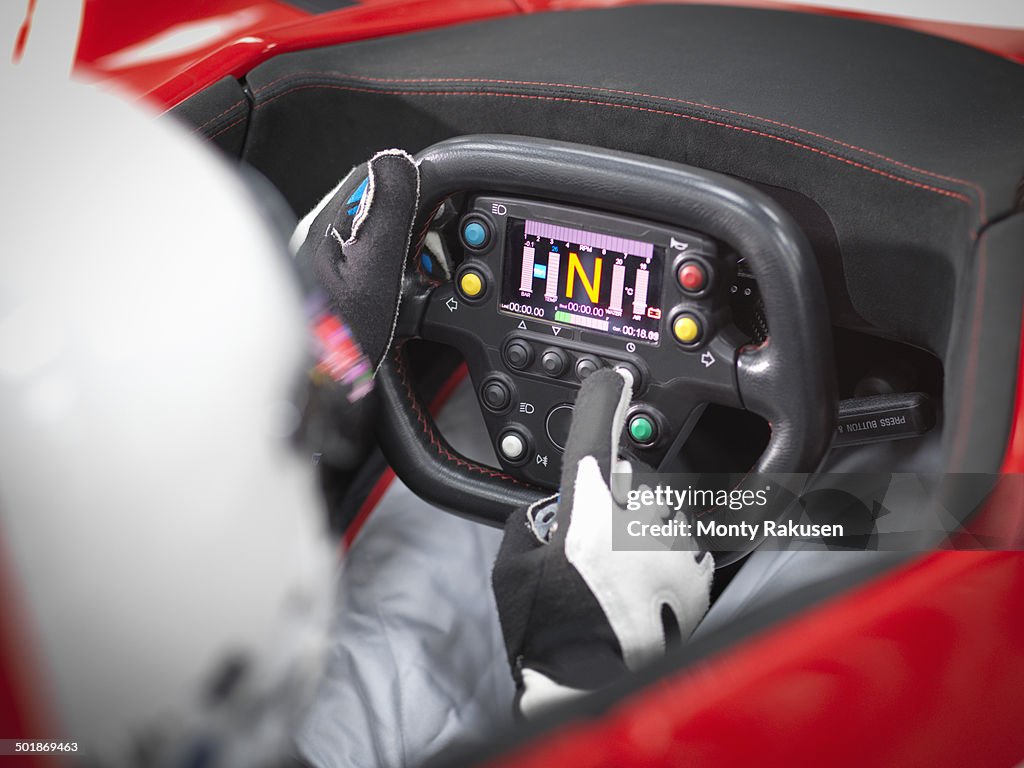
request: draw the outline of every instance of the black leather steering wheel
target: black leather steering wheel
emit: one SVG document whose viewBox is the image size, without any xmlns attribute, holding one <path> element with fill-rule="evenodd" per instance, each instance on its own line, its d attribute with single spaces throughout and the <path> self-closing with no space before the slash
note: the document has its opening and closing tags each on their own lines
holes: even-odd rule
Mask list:
<svg viewBox="0 0 1024 768">
<path fill-rule="evenodd" d="M 727 334 L 714 341 L 716 354 L 729 356 L 728 375 L 711 382 L 699 375 L 700 368 L 680 363 L 680 373 L 664 389 L 689 410 L 700 400 L 743 407 L 766 418 L 772 435 L 752 473 L 810 473 L 817 469 L 832 439 L 837 401 L 828 315 L 819 270 L 802 231 L 775 202 L 745 183 L 716 173 L 635 155 L 560 142 L 511 136 L 483 135 L 453 139 L 430 146 L 417 156 L 421 172 L 420 200 L 409 259 L 416 257 L 434 214 L 450 195 L 467 192 L 501 193 L 550 200 L 692 229 L 723 242 L 743 256 L 760 288 L 770 329 L 770 336 L 758 346 L 737 346 Z M 427 285 L 413 273 L 407 281 L 394 349 L 376 377 L 383 403 L 379 442 L 395 473 L 419 496 L 447 510 L 485 523 L 501 525 L 512 510 L 551 493 L 516 476 L 514 468 L 498 469 L 481 466 L 457 454 L 438 433 L 427 410 L 418 402 L 402 356 L 403 340 L 415 337 L 456 344 L 473 330 L 443 307 L 453 294 L 453 284 Z M 745 554 L 752 546 L 740 542 L 716 559 L 721 566 Z M 726 509 L 710 510 L 715 520 L 728 523 L 731 513 Z"/>
</svg>

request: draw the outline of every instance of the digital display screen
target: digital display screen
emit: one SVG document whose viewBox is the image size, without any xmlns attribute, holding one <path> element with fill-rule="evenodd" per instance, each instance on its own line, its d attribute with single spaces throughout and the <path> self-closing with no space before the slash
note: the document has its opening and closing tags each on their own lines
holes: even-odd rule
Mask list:
<svg viewBox="0 0 1024 768">
<path fill-rule="evenodd" d="M 510 314 L 622 337 L 638 342 L 657 345 L 660 339 L 661 287 L 663 249 L 650 243 L 526 219 L 509 218 L 500 308 Z"/>
</svg>

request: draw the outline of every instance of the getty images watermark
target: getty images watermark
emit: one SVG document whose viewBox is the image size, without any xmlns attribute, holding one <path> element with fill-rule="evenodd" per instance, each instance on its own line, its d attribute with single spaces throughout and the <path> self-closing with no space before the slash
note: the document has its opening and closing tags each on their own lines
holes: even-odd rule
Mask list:
<svg viewBox="0 0 1024 768">
<path fill-rule="evenodd" d="M 754 546 L 779 549 L 925 551 L 936 548 L 1024 550 L 1024 543 L 1016 526 L 1000 525 L 1000 520 L 1018 503 L 1024 488 L 1021 475 L 871 473 L 803 475 L 797 474 L 649 474 L 615 477 L 613 488 L 629 482 L 629 490 L 616 493 L 625 508 L 613 518 L 613 548 L 624 550 L 704 549 L 719 551 L 749 550 Z"/>
<path fill-rule="evenodd" d="M 722 522 L 707 514 L 692 520 L 675 516 L 658 522 L 645 522 L 638 519 L 628 520 L 627 532 L 630 536 L 746 538 L 752 542 L 766 536 L 827 538 L 845 536 L 844 524 L 797 523 L 792 520 L 758 520 L 754 519 L 737 522 Z M 627 498 L 627 510 L 636 512 L 651 507 L 671 510 L 677 514 L 684 508 L 719 509 L 732 511 L 764 509 L 768 507 L 771 485 L 755 490 L 713 490 L 688 487 L 680 491 L 672 487 L 658 485 L 654 489 L 644 488 L 630 491 Z"/>
</svg>

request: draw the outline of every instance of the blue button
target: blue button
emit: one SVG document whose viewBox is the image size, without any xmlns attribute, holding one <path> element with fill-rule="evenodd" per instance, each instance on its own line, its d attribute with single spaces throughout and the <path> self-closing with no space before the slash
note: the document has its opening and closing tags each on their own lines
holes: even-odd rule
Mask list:
<svg viewBox="0 0 1024 768">
<path fill-rule="evenodd" d="M 488 233 L 485 227 L 479 222 L 473 221 L 465 225 L 463 232 L 463 236 L 466 243 L 472 247 L 478 247 L 484 244 L 488 238 Z"/>
</svg>

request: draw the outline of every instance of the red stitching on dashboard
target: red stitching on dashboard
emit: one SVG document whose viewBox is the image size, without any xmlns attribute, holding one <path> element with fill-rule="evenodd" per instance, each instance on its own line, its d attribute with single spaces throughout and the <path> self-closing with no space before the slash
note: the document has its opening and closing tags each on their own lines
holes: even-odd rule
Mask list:
<svg viewBox="0 0 1024 768">
<path fill-rule="evenodd" d="M 451 96 L 490 97 L 573 103 L 616 108 L 662 115 L 713 125 L 773 140 L 815 153 L 910 186 L 930 191 L 940 195 L 959 200 L 973 207 L 973 201 L 966 195 L 915 181 L 875 168 L 797 141 L 752 129 L 723 122 L 659 109 L 586 99 L 525 94 L 517 94 L 495 91 L 412 91 L 388 90 L 350 86 L 322 84 L 308 84 L 291 87 L 258 104 L 255 111 L 292 92 L 308 89 L 327 89 L 375 94 L 417 96 Z"/>
<path fill-rule="evenodd" d="M 207 137 L 207 140 L 211 141 L 220 135 L 237 126 L 243 123 L 247 120 L 248 115 L 243 115 L 243 116 L 230 123 L 215 133 Z"/>
<path fill-rule="evenodd" d="M 566 83 L 479 78 L 385 78 L 324 72 L 295 72 L 278 78 L 256 90 L 253 94 L 259 94 L 286 80 L 313 76 L 342 78 L 363 82 L 392 83 L 480 83 L 563 88 L 647 98 L 673 103 L 684 104 L 721 113 L 734 115 L 797 131 L 806 135 L 825 140 L 833 144 L 865 154 L 903 168 L 935 178 L 964 185 L 974 190 L 978 194 L 981 221 L 986 222 L 986 200 L 983 188 L 969 180 L 945 175 L 902 162 L 886 155 L 816 132 L 795 125 L 754 114 L 685 99 L 634 91 Z"/>
<path fill-rule="evenodd" d="M 198 133 L 217 120 L 231 112 L 240 106 L 246 103 L 244 99 L 237 102 L 219 114 L 211 118 L 192 131 L 194 133 Z"/>
<path fill-rule="evenodd" d="M 407 377 L 400 346 L 393 354 L 396 371 L 405 388 L 409 402 L 413 409 L 422 430 L 433 447 L 450 462 L 474 472 L 484 474 L 494 478 L 502 479 L 527 488 L 533 487 L 507 474 L 494 470 L 466 460 L 461 457 L 450 452 L 432 428 L 430 422 L 423 411 Z"/>
</svg>

